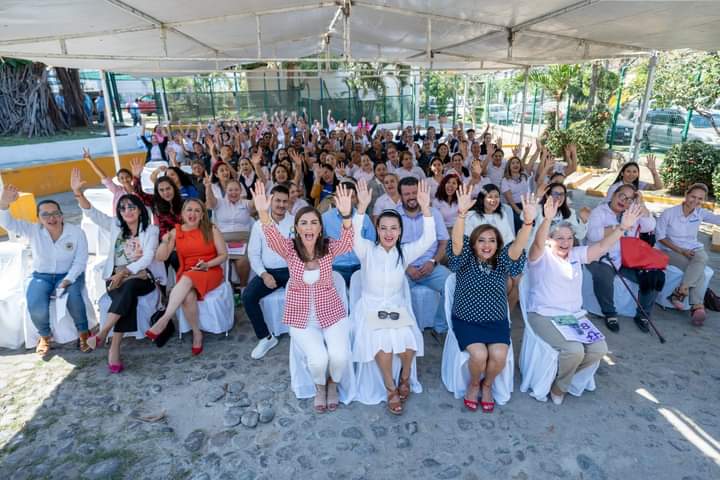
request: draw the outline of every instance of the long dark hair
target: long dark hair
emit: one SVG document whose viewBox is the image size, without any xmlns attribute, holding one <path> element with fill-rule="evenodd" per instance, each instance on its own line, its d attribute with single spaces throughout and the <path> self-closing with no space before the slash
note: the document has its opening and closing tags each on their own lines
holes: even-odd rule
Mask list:
<svg viewBox="0 0 720 480">
<path fill-rule="evenodd" d="M 481 224 L 474 228 L 469 239 L 470 247 L 473 255 L 477 258 L 477 254 L 475 253 L 474 246 L 481 234 L 491 229 L 495 233 L 497 247 L 492 257 L 486 262 L 494 269 L 496 268 L 499 255 L 504 245 L 502 236 L 499 231 L 495 226 L 488 224 Z"/>
<path fill-rule="evenodd" d="M 308 262 L 312 260 L 321 258 L 328 254 L 329 250 L 329 239 L 325 238 L 323 234 L 324 228 L 322 217 L 318 210 L 310 206 L 306 206 L 299 209 L 295 216 L 294 225 L 295 235 L 293 239 L 294 248 L 299 258 L 304 262 Z M 297 228 L 300 218 L 307 213 L 312 213 L 316 215 L 320 223 L 321 230 L 317 240 L 316 240 L 313 253 L 315 257 L 311 257 L 310 252 L 307 252 L 297 232 Z"/>
<path fill-rule="evenodd" d="M 632 183 L 636 189 L 639 189 L 640 169 L 638 162 L 631 161 L 624 164 L 621 168 L 613 183 L 614 184 L 619 182 L 623 182 L 623 174 L 628 167 L 633 166 L 638 169 L 638 176 Z"/>
<path fill-rule="evenodd" d="M 180 215 L 183 203 L 179 189 L 173 180 L 167 177 L 161 177 L 156 182 L 154 186 L 153 205 L 153 210 L 157 213 L 165 215 L 169 214 Z M 166 183 L 170 185 L 173 190 L 173 199 L 169 202 L 162 198 L 159 193 L 159 187 L 162 183 Z"/>
<path fill-rule="evenodd" d="M 551 183 L 547 188 L 545 195 L 541 198 L 540 205 L 544 207 L 545 204 L 549 197 L 551 197 L 552 191 L 555 187 L 560 187 L 564 190 L 565 196 L 563 202 L 558 208 L 558 210 L 562 215 L 563 219 L 568 219 L 571 215 L 571 211 L 567 203 L 567 189 L 564 184 L 560 183 Z"/>
<path fill-rule="evenodd" d="M 498 192 L 498 195 L 501 196 L 500 190 L 498 186 L 494 184 L 486 184 L 481 188 L 479 193 L 474 207 L 475 211 L 478 215 L 482 217 L 486 215 L 484 208 L 484 202 L 487 195 L 492 191 Z M 499 200 L 498 206 L 494 213 L 498 214 L 502 219 L 503 213 L 502 205 Z"/>
<path fill-rule="evenodd" d="M 172 170 L 178 177 L 180 181 L 181 186 L 186 187 L 194 186 L 192 179 L 185 171 L 178 167 L 170 166 L 172 167 L 168 167 L 168 170 Z"/>
<path fill-rule="evenodd" d="M 447 203 L 451 205 L 458 202 L 458 197 L 457 190 L 451 197 L 447 194 L 445 189 L 447 184 L 451 179 L 455 179 L 459 187 L 463 183 L 458 175 L 453 173 L 448 173 L 450 174 L 445 175 L 439 185 L 435 195 L 436 199 L 440 200 Z"/>
<path fill-rule="evenodd" d="M 376 220 L 375 224 L 376 232 L 376 237 L 375 244 L 379 246 L 380 240 L 380 234 L 378 230 L 380 222 L 383 218 L 393 218 L 397 220 L 400 226 L 400 233 L 397 241 L 395 245 L 398 252 L 398 263 L 404 263 L 404 257 L 401 245 L 401 242 L 403 234 L 403 223 L 401 215 L 396 211 L 391 209 L 383 210 Z"/>
<path fill-rule="evenodd" d="M 139 210 L 139 218 L 138 235 L 141 231 L 145 231 L 150 222 L 149 214 L 141 199 L 136 194 L 123 194 L 118 200 L 116 204 L 116 217 L 119 221 L 121 227 L 123 239 L 129 239 L 132 235 L 130 228 L 121 215 L 121 205 L 127 201 L 134 205 Z"/>
</svg>

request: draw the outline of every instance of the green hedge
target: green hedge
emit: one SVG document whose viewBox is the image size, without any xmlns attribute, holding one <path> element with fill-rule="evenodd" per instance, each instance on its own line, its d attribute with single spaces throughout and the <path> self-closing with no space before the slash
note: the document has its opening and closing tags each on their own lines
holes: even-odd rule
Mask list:
<svg viewBox="0 0 720 480">
<path fill-rule="evenodd" d="M 677 195 L 684 195 L 685 191 L 691 184 L 699 182 L 707 184 L 711 191 L 712 196 L 714 191 L 720 191 L 720 178 L 717 173 L 717 168 L 720 163 L 720 152 L 711 146 L 698 141 L 689 141 L 689 142 L 673 145 L 667 154 L 660 169 L 662 179 L 669 193 Z"/>
<path fill-rule="evenodd" d="M 555 115 L 547 115 L 548 126 L 543 135 L 543 140 L 545 144 L 556 157 L 562 156 L 564 147 L 571 143 L 577 144 L 578 160 L 579 164 L 587 166 L 598 166 L 606 150 L 606 135 L 610 122 L 610 114 L 605 110 L 599 110 L 588 119 L 571 123 L 567 129 L 554 130 Z"/>
</svg>

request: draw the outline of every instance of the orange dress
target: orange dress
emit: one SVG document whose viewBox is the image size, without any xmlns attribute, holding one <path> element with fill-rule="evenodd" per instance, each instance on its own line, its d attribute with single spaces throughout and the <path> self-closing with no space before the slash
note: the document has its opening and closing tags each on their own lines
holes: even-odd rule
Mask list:
<svg viewBox="0 0 720 480">
<path fill-rule="evenodd" d="M 179 269 L 176 276 L 176 281 L 179 281 L 182 276 L 187 276 L 192 281 L 193 287 L 197 290 L 198 300 L 202 300 L 207 293 L 212 290 L 221 285 L 223 281 L 223 272 L 220 266 L 211 267 L 206 271 L 195 271 L 190 269 L 201 260 L 208 262 L 217 256 L 217 251 L 213 241 L 205 242 L 202 232 L 198 229 L 187 231 L 183 231 L 180 225 L 176 225 L 175 229 L 176 233 L 175 247 L 179 260 Z"/>
</svg>

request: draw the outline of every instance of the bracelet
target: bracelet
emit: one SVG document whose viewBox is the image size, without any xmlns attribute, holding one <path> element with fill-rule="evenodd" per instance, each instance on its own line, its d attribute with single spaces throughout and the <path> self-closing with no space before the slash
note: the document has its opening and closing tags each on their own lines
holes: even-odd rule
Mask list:
<svg viewBox="0 0 720 480">
<path fill-rule="evenodd" d="M 523 225 L 526 226 L 532 226 L 534 222 L 530 222 L 530 223 L 523 222 Z"/>
<path fill-rule="evenodd" d="M 458 214 L 457 218 L 461 219 L 465 219 L 467 215 L 467 213 L 463 213 L 465 214 Z"/>
<path fill-rule="evenodd" d="M 347 220 L 352 218 L 353 215 L 352 212 L 347 215 L 341 215 L 341 217 L 343 220 Z"/>
</svg>

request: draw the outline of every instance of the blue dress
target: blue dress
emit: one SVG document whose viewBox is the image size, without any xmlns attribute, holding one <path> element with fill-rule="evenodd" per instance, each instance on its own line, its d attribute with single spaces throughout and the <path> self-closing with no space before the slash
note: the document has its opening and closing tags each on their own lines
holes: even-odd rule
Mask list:
<svg viewBox="0 0 720 480">
<path fill-rule="evenodd" d="M 510 329 L 507 313 L 508 309 L 506 287 L 507 276 L 515 277 L 521 274 L 526 262 L 525 252 L 516 260 L 512 260 L 507 253 L 511 244 L 503 246 L 497 258 L 497 266 L 493 269 L 489 264 L 479 261 L 470 246 L 469 237 L 464 235 L 462 252 L 453 256 L 451 240 L 447 245 L 448 268 L 457 275 L 453 302 L 452 317 L 453 329 L 461 350 L 474 343 L 492 344 L 497 343 L 510 344 Z"/>
</svg>

